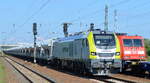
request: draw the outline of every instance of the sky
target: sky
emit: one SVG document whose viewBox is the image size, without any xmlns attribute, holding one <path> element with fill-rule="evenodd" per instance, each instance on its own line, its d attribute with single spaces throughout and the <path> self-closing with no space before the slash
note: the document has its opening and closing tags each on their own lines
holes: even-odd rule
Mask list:
<svg viewBox="0 0 150 83">
<path fill-rule="evenodd" d="M 58 37 L 63 37 L 63 30 L 62 25 L 64 22 L 71 23 L 69 27 L 69 33 L 73 33 L 86 30 L 89 29 L 90 22 L 95 24 L 95 28 L 104 29 L 104 22 L 105 12 L 104 14 L 105 5 L 107 4 L 109 8 L 109 14 L 108 18 L 109 24 L 109 30 L 111 31 L 115 31 L 127 33 L 130 35 L 139 35 L 144 37 L 145 38 L 150 38 L 150 6 L 150 1 L 148 0 L 1 0 L 0 3 L 0 22 L 1 20 L 0 27 L 0 43 L 6 44 L 23 43 L 33 43 L 32 25 L 35 21 L 38 25 L 38 41 L 46 40 L 51 38 Z M 115 23 L 114 20 L 114 10 L 117 10 L 117 20 L 116 24 L 118 28 L 113 27 Z"/>
</svg>

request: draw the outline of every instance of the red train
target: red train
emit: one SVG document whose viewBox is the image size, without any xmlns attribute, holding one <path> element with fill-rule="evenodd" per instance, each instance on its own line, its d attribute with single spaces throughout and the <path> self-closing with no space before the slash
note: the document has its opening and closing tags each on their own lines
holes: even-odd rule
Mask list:
<svg viewBox="0 0 150 83">
<path fill-rule="evenodd" d="M 130 68 L 136 65 L 139 65 L 137 64 L 141 61 L 147 60 L 145 59 L 147 58 L 145 49 L 144 44 L 144 38 L 140 36 L 132 36 L 122 35 L 118 35 L 118 37 L 120 44 L 120 53 L 123 65 L 124 70 L 126 68 Z"/>
</svg>

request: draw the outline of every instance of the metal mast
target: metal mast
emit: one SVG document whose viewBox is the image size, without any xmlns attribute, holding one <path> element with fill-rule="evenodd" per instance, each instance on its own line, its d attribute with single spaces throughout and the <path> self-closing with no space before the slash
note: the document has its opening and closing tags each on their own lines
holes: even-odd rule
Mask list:
<svg viewBox="0 0 150 83">
<path fill-rule="evenodd" d="M 93 31 L 94 29 L 94 23 L 91 23 L 90 26 L 90 31 Z"/>
<path fill-rule="evenodd" d="M 108 5 L 106 5 L 105 8 L 105 17 L 104 28 L 105 26 L 104 30 L 107 31 L 108 31 Z"/>
<path fill-rule="evenodd" d="M 114 28 L 116 32 L 118 32 L 117 19 L 117 10 L 115 10 L 114 13 Z"/>
<path fill-rule="evenodd" d="M 37 33 L 37 23 L 33 23 L 33 29 L 34 41 L 34 63 L 36 63 L 36 41 L 37 37 L 36 39 Z"/>
<path fill-rule="evenodd" d="M 68 37 L 68 28 L 70 24 L 71 26 L 71 23 L 63 23 L 63 30 L 65 37 Z"/>
</svg>

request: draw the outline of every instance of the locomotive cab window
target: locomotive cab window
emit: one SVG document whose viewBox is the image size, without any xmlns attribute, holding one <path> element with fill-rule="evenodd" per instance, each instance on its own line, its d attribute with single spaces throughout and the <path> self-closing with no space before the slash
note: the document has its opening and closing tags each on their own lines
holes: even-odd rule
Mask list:
<svg viewBox="0 0 150 83">
<path fill-rule="evenodd" d="M 95 44 L 98 46 L 115 46 L 115 39 L 113 35 L 94 35 Z"/>
<path fill-rule="evenodd" d="M 140 39 L 133 39 L 134 45 L 136 47 L 142 47 L 143 45 L 142 44 L 142 40 Z"/>
<path fill-rule="evenodd" d="M 133 46 L 132 41 L 131 39 L 125 39 L 123 40 L 124 46 L 128 47 L 132 47 Z"/>
<path fill-rule="evenodd" d="M 142 47 L 143 45 L 142 44 L 142 40 L 140 39 L 124 39 L 123 42 L 124 42 L 124 46 L 129 47 L 134 47 L 132 46 L 138 47 Z"/>
</svg>

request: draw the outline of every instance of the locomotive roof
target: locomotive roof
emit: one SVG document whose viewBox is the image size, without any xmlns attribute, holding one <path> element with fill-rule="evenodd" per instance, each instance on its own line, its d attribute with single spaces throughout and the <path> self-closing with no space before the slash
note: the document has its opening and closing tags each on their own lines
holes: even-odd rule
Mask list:
<svg viewBox="0 0 150 83">
<path fill-rule="evenodd" d="M 76 33 L 74 35 L 70 35 L 70 36 L 57 39 L 56 43 L 57 42 L 63 42 L 72 41 L 78 39 L 80 39 L 87 38 L 87 37 L 89 33 L 89 32 L 93 32 L 93 34 L 114 34 L 114 32 L 110 31 L 106 31 L 98 29 L 94 29 L 93 31 L 88 31 Z"/>
<path fill-rule="evenodd" d="M 95 34 L 113 34 L 115 33 L 111 31 L 99 30 L 101 29 L 96 29 L 92 31 L 94 35 Z"/>
<path fill-rule="evenodd" d="M 46 45 L 50 46 L 52 43 L 53 42 L 57 39 L 56 38 L 52 38 L 47 40 L 46 40 L 38 42 L 37 41 L 37 46 L 41 47 L 39 46 L 45 46 Z"/>
<path fill-rule="evenodd" d="M 17 49 L 29 48 L 33 46 L 31 44 L 21 45 L 17 47 L 9 48 L 9 49 L 6 49 L 6 50 L 17 50 Z M 5 51 L 5 50 L 4 51 Z"/>
<path fill-rule="evenodd" d="M 70 36 L 57 39 L 56 42 L 63 42 L 72 41 L 78 39 L 82 39 L 87 37 L 89 32 L 84 32 L 82 33 Z"/>
<path fill-rule="evenodd" d="M 126 35 L 122 35 L 118 37 L 123 39 L 125 38 L 130 39 L 143 39 L 143 37 L 141 36 L 130 36 Z"/>
</svg>

